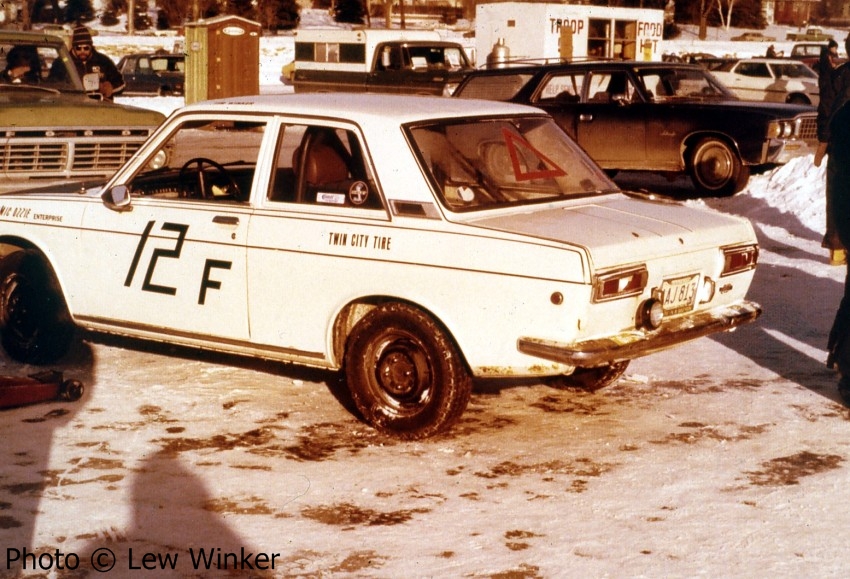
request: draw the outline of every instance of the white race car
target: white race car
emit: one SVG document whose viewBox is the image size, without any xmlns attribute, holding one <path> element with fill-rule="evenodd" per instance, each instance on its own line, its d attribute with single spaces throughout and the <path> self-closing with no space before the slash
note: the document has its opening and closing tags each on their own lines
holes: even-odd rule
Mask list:
<svg viewBox="0 0 850 579">
<path fill-rule="evenodd" d="M 331 369 L 341 369 L 362 419 L 379 430 L 407 440 L 430 436 L 449 428 L 467 407 L 473 377 L 551 377 L 594 388 L 616 381 L 631 359 L 757 319 L 761 307 L 745 298 L 755 270 L 759 247 L 750 222 L 714 211 L 624 194 L 543 111 L 534 108 L 495 102 L 412 96 L 329 93 L 241 97 L 190 105 L 174 113 L 123 168 L 98 189 L 30 191 L 0 196 L 0 337 L 8 354 L 31 364 L 54 361 L 68 350 L 75 327 Z"/>
</svg>

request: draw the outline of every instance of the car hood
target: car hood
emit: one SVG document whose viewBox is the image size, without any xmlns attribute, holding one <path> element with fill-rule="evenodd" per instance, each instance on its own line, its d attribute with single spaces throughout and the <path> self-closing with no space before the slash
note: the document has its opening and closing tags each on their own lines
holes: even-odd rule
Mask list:
<svg viewBox="0 0 850 579">
<path fill-rule="evenodd" d="M 531 236 L 585 248 L 596 268 L 603 268 L 664 257 L 738 243 L 755 243 L 756 239 L 751 224 L 744 219 L 723 214 L 709 209 L 693 207 L 675 202 L 644 200 L 618 194 L 580 201 L 573 201 L 568 204 L 487 218 L 475 219 L 471 224 L 501 231 Z"/>
<path fill-rule="evenodd" d="M 164 119 L 164 115 L 156 111 L 101 101 L 89 98 L 82 94 L 60 94 L 39 90 L 15 89 L 17 90 L 0 90 L 0 128 L 27 127 L 78 127 L 92 126 L 96 127 L 125 126 L 158 126 Z"/>
</svg>

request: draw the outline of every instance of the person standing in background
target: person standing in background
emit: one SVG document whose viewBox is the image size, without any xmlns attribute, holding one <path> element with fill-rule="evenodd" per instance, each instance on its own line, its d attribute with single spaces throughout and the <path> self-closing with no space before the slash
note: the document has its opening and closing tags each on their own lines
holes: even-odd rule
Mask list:
<svg viewBox="0 0 850 579">
<path fill-rule="evenodd" d="M 113 61 L 107 56 L 95 50 L 91 34 L 88 28 L 84 26 L 76 26 L 73 31 L 71 47 L 71 55 L 81 79 L 85 74 L 97 73 L 99 78 L 99 86 L 98 91 L 105 100 L 113 100 L 114 95 L 120 93 L 125 87 L 123 76 Z"/>
<path fill-rule="evenodd" d="M 817 126 L 817 133 L 819 144 L 814 159 L 815 166 L 819 167 L 828 152 L 829 130 L 829 124 L 836 98 L 836 81 L 838 65 L 838 43 L 834 40 L 830 40 L 827 45 L 822 48 L 817 67 L 820 99 L 818 107 Z M 826 229 L 821 245 L 830 251 L 830 265 L 843 265 L 846 261 L 846 251 L 835 230 L 835 221 L 833 213 L 831 197 L 835 175 L 835 164 L 828 158 L 826 172 Z"/>
</svg>

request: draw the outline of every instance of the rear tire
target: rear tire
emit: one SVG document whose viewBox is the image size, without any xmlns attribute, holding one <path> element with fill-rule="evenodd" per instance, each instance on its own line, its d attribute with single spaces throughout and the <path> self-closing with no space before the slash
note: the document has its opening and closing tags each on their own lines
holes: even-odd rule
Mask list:
<svg viewBox="0 0 850 579">
<path fill-rule="evenodd" d="M 422 311 L 403 303 L 389 303 L 377 307 L 367 314 L 355 327 L 348 339 L 345 356 L 345 376 L 354 402 L 364 421 L 383 433 L 405 440 L 423 439 L 445 431 L 457 421 L 467 406 L 471 393 L 471 378 L 454 343 L 434 320 Z"/>
<path fill-rule="evenodd" d="M 585 368 L 579 367 L 570 375 L 558 376 L 549 380 L 547 383 L 551 386 L 558 388 L 577 388 L 592 392 L 602 389 L 616 382 L 624 373 L 629 365 L 630 361 L 625 360 L 598 367 Z"/>
<path fill-rule="evenodd" d="M 67 353 L 71 343 L 74 329 L 64 300 L 50 269 L 37 254 L 26 251 L 18 251 L 0 260 L 0 342 L 7 353 L 14 359 L 22 363 L 41 364 L 51 363 Z"/>
<path fill-rule="evenodd" d="M 729 144 L 719 138 L 709 137 L 701 140 L 690 149 L 688 168 L 691 179 L 699 194 L 705 196 L 731 196 L 743 189 L 746 185 L 749 178 L 749 168 L 743 164 L 741 160 Z"/>
</svg>

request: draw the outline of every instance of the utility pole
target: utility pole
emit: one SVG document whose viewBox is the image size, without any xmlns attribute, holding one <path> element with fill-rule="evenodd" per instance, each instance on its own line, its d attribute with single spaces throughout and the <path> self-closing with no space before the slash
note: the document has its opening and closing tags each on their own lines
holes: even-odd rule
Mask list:
<svg viewBox="0 0 850 579">
<path fill-rule="evenodd" d="M 127 16 L 127 31 L 130 36 L 134 35 L 135 31 L 135 0 L 128 0 L 127 9 L 128 13 Z"/>
</svg>

